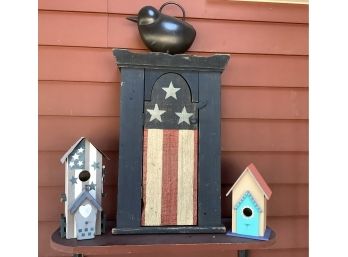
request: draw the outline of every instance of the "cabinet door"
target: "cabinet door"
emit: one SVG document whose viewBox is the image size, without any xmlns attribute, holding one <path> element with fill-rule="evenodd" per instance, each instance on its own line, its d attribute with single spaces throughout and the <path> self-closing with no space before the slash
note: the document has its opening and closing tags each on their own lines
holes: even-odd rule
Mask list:
<svg viewBox="0 0 348 257">
<path fill-rule="evenodd" d="M 170 72 L 159 77 L 152 88 L 151 97 L 150 101 L 144 101 L 144 112 L 143 161 L 142 184 L 143 193 L 142 198 L 143 204 L 141 226 L 192 225 L 197 225 L 197 185 L 198 141 L 198 122 L 199 114 L 196 104 L 192 100 L 192 96 L 190 88 L 186 81 L 179 74 Z"/>
</svg>

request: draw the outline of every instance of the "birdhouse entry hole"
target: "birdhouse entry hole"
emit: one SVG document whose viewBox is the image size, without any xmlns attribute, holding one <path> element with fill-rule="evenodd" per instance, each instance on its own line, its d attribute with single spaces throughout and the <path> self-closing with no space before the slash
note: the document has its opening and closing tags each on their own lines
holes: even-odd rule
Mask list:
<svg viewBox="0 0 348 257">
<path fill-rule="evenodd" d="M 89 180 L 90 176 L 90 172 L 86 170 L 84 170 L 79 174 L 79 179 L 83 182 L 87 182 L 85 181 Z"/>
<path fill-rule="evenodd" d="M 251 217 L 253 212 L 252 211 L 250 208 L 247 207 L 243 209 L 243 214 L 247 217 Z"/>
</svg>

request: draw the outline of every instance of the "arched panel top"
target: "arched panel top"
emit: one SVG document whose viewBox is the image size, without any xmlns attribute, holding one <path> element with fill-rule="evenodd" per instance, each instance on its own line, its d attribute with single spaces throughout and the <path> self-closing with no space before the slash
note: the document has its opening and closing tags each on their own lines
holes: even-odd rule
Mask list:
<svg viewBox="0 0 348 257">
<path fill-rule="evenodd" d="M 145 69 L 145 93 L 144 97 L 145 101 L 151 101 L 151 95 L 153 87 L 156 81 L 162 76 L 168 73 L 176 73 L 180 75 L 187 83 L 191 91 L 191 96 L 192 102 L 199 102 L 199 98 L 198 85 L 199 84 L 198 77 L 199 72 L 195 71 L 174 70 L 150 69 L 149 69 Z"/>
<path fill-rule="evenodd" d="M 145 115 L 144 127 L 147 128 L 170 129 L 197 129 L 198 115 L 195 103 L 192 103 L 191 92 L 189 86 L 183 77 L 176 73 L 166 73 L 159 78 L 154 84 L 151 95 L 151 101 L 145 101 L 145 105 L 144 109 Z"/>
</svg>

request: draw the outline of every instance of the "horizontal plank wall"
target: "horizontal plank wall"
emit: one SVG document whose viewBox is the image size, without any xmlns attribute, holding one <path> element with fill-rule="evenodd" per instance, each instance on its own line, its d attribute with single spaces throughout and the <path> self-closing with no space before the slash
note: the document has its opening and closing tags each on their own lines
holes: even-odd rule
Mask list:
<svg viewBox="0 0 348 257">
<path fill-rule="evenodd" d="M 233 56 L 222 76 L 221 102 L 222 170 L 222 217 L 229 218 L 231 211 L 231 201 L 223 195 L 250 162 L 254 162 L 270 185 L 274 193 L 269 203 L 269 223 L 278 233 L 278 241 L 271 249 L 250 251 L 250 257 L 308 257 L 308 6 L 264 3 L 248 3 L 219 0 L 177 0 L 186 10 L 187 20 L 197 29 L 197 37 L 189 53 L 208 56 L 214 53 L 228 53 Z M 142 0 L 123 2 L 116 0 L 39 0 L 39 160 L 39 257 L 67 256 L 51 249 L 49 245 L 50 234 L 58 227 L 59 216 L 63 211 L 63 205 L 59 201 L 59 196 L 64 190 L 64 168 L 58 160 L 78 137 L 85 136 L 112 158 L 106 162 L 107 169 L 105 188 L 106 195 L 103 203 L 108 217 L 115 218 L 118 156 L 120 74 L 115 65 L 112 48 L 119 47 L 141 52 L 147 51 L 139 36 L 135 25 L 124 18 L 135 14 L 142 6 L 150 4 L 158 8 L 165 0 Z M 175 6 L 167 6 L 164 11 L 169 14 L 181 15 Z M 237 257 L 236 253 L 221 252 L 217 249 L 217 256 Z M 195 253 L 193 249 L 186 256 L 207 256 L 202 253 Z M 177 256 L 176 252 L 169 252 L 168 256 Z"/>
</svg>

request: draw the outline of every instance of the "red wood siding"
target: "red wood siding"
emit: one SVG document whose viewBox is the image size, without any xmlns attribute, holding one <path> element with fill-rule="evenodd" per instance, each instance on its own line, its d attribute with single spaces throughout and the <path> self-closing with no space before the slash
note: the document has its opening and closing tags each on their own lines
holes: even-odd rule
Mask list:
<svg viewBox="0 0 348 257">
<path fill-rule="evenodd" d="M 222 194 L 226 191 L 250 162 L 255 164 L 271 187 L 274 193 L 269 203 L 268 217 L 269 225 L 277 231 L 278 241 L 271 249 L 250 251 L 250 257 L 308 257 L 308 7 L 303 5 L 256 3 L 235 3 L 223 0 L 177 0 L 186 9 L 187 19 L 197 29 L 197 38 L 190 50 L 192 54 L 209 55 L 216 53 L 229 53 L 232 57 L 222 77 Z M 39 0 L 39 172 L 39 257 L 67 256 L 51 249 L 49 245 L 50 234 L 58 227 L 59 216 L 63 211 L 63 205 L 59 201 L 60 193 L 64 192 L 64 167 L 58 160 L 77 138 L 84 135 L 112 158 L 106 164 L 107 168 L 104 205 L 108 217 L 115 217 L 116 184 L 118 156 L 119 101 L 120 74 L 111 51 L 114 47 L 126 48 L 136 51 L 146 51 L 134 24 L 126 20 L 125 16 L 135 14 L 142 6 L 150 4 L 158 7 L 165 1 L 155 0 L 140 0 L 121 3 L 116 0 Z M 231 200 L 222 195 L 222 217 L 229 217 L 231 212 Z M 175 6 L 167 6 L 164 12 L 181 15 Z M 218 256 L 237 257 L 236 253 L 221 252 L 217 249 Z M 188 252 L 186 256 L 205 256 L 197 253 Z M 167 256 L 177 256 L 174 251 Z"/>
<path fill-rule="evenodd" d="M 231 53 L 233 56 L 222 75 L 222 82 L 224 86 L 230 86 L 277 87 L 308 87 L 308 56 L 298 56 L 275 54 L 270 55 L 262 54 L 247 54 Z M 39 80 L 75 81 L 88 82 L 94 81 L 101 82 L 120 82 L 120 75 L 115 66 L 115 60 L 111 53 L 112 48 L 71 47 L 61 46 L 39 46 Z M 194 54 L 203 54 L 200 52 L 191 52 Z"/>
</svg>

